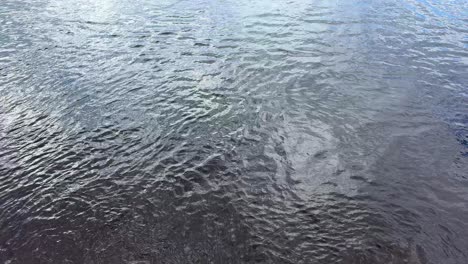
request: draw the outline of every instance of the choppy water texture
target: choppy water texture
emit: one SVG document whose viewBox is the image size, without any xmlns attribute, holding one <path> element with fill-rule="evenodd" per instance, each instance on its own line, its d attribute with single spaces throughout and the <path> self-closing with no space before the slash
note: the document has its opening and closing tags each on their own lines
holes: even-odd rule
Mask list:
<svg viewBox="0 0 468 264">
<path fill-rule="evenodd" d="M 108 0 L 42 0 L 30 1 L 2 0 L 0 6 L 0 263 L 6 263 L 312 263 L 407 263 L 460 264 L 468 262 L 468 2 L 464 0 L 317 1 L 311 0 L 199 0 L 190 1 Z"/>
</svg>

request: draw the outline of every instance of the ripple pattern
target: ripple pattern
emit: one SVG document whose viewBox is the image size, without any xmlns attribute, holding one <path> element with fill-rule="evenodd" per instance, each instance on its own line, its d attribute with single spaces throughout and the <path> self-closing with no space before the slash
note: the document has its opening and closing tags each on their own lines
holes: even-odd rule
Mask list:
<svg viewBox="0 0 468 264">
<path fill-rule="evenodd" d="M 136 0 L 70 1 L 50 0 L 3 0 L 0 6 L 0 263 L 27 263 L 324 263 L 369 264 L 374 263 L 459 264 L 468 262 L 468 100 L 467 1 L 452 0 L 328 1 L 283 0 L 225 1 Z"/>
</svg>

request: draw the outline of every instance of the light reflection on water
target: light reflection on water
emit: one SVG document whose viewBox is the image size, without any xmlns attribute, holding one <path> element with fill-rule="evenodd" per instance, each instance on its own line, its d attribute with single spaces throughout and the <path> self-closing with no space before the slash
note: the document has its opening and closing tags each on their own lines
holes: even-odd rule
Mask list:
<svg viewBox="0 0 468 264">
<path fill-rule="evenodd" d="M 465 263 L 468 258 L 467 229 L 467 100 L 466 1 L 311 1 L 173 1 L 79 0 L 70 2 L 38 0 L 26 5 L 20 1 L 6 0 L 0 7 L 0 263 L 449 263 Z"/>
</svg>

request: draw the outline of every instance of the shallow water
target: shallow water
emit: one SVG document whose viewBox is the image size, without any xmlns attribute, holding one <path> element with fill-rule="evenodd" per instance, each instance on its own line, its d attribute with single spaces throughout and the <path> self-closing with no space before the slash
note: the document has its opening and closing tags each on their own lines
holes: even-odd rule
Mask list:
<svg viewBox="0 0 468 264">
<path fill-rule="evenodd" d="M 468 2 L 462 0 L 318 1 L 293 0 L 215 1 L 43 0 L 29 1 L 3 0 L 0 6 L 0 263 L 265 263 L 410 263 L 459 264 L 468 262 Z"/>
</svg>

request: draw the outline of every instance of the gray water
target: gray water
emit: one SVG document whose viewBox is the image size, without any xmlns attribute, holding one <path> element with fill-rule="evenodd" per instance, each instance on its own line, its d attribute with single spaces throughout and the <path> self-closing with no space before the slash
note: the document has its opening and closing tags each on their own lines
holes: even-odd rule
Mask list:
<svg viewBox="0 0 468 264">
<path fill-rule="evenodd" d="M 32 1 L 2 0 L 0 4 L 0 263 L 141 263 L 363 263 L 468 264 L 468 1 L 462 0 L 319 1 L 315 0 L 99 0 L 36 0 Z"/>
</svg>

